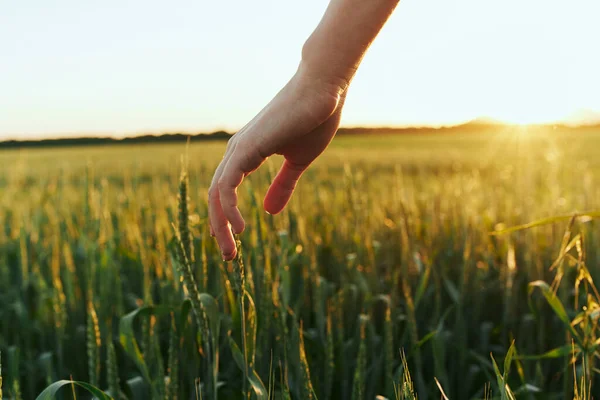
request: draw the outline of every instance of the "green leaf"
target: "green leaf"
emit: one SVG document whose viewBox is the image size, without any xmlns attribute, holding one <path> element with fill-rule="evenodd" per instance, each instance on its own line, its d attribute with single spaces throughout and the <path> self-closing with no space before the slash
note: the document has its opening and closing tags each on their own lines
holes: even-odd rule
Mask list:
<svg viewBox="0 0 600 400">
<path fill-rule="evenodd" d="M 133 323 L 137 316 L 150 315 L 153 311 L 153 307 L 145 307 L 137 309 L 121 318 L 119 326 L 119 336 L 120 342 L 125 351 L 134 362 L 142 374 L 147 383 L 151 383 L 152 381 L 148 368 L 145 362 L 144 358 L 135 338 L 134 325 Z"/>
<path fill-rule="evenodd" d="M 124 388 L 125 394 L 127 399 L 137 400 L 138 399 L 149 398 L 150 385 L 147 384 L 141 376 L 137 376 L 127 380 Z"/>
<path fill-rule="evenodd" d="M 423 346 L 426 343 L 433 338 L 438 334 L 438 330 L 433 330 L 435 331 L 430 332 L 418 341 L 414 347 L 415 348 L 419 348 Z"/>
<path fill-rule="evenodd" d="M 84 382 L 65 380 L 60 381 L 56 382 L 46 388 L 35 400 L 53 400 L 59 390 L 65 386 L 75 385 L 80 387 L 84 389 L 95 397 L 100 400 L 113 400 L 113 398 L 105 393 L 99 389 L 89 384 Z"/>
<path fill-rule="evenodd" d="M 574 214 L 558 216 L 537 220 L 529 223 L 516 226 L 496 231 L 490 232 L 490 235 L 501 235 L 513 232 L 527 229 L 540 226 L 547 225 L 567 220 L 576 219 L 581 219 L 600 218 L 600 211 L 591 212 L 579 214 Z"/>
<path fill-rule="evenodd" d="M 495 374 L 497 379 L 497 383 L 502 395 L 502 399 L 506 398 L 505 397 L 503 387 L 504 389 L 504 382 L 503 377 L 497 364 L 493 356 L 493 355 L 490 354 L 492 361 Z"/>
<path fill-rule="evenodd" d="M 212 338 L 212 343 L 211 343 L 214 353 L 218 348 L 218 340 L 220 332 L 220 315 L 219 311 L 218 304 L 214 298 L 209 294 L 205 293 L 201 293 L 199 297 L 206 314 L 208 320 L 209 328 Z"/>
<path fill-rule="evenodd" d="M 551 289 L 547 283 L 543 281 L 536 281 L 529 284 L 530 288 L 530 292 L 537 287 L 541 290 L 548 303 L 559 318 L 572 335 L 574 340 L 581 347 L 579 348 L 584 348 L 582 341 L 578 333 L 573 327 L 564 307 L 561 301 Z"/>
<path fill-rule="evenodd" d="M 191 301 L 190 299 L 185 299 L 182 304 L 178 315 L 177 324 L 177 328 L 179 332 L 183 332 L 185 328 L 192 306 Z"/>
<path fill-rule="evenodd" d="M 445 287 L 453 302 L 453 303 L 458 304 L 460 300 L 460 294 L 454 283 L 449 280 L 444 274 L 443 277 L 443 283 Z"/>
<path fill-rule="evenodd" d="M 120 342 L 126 352 L 132 359 L 142 374 L 147 383 L 152 384 L 152 379 L 141 351 L 140 350 L 135 337 L 134 322 L 138 317 L 154 315 L 162 315 L 169 314 L 170 309 L 166 307 L 156 306 L 141 307 L 133 311 L 121 318 L 119 326 L 119 334 Z"/>
<path fill-rule="evenodd" d="M 253 390 L 257 400 L 268 400 L 268 393 L 264 385 L 256 371 L 252 368 L 247 378 Z M 242 352 L 237 344 L 233 338 L 229 335 L 229 343 L 230 347 L 234 360 L 236 364 L 240 370 L 245 371 L 245 361 Z"/>
<path fill-rule="evenodd" d="M 516 400 L 510 389 L 505 381 L 504 376 L 500 372 L 500 370 L 493 356 L 491 355 L 492 360 L 494 369 L 496 375 L 497 381 L 501 396 L 501 400 Z"/>
<path fill-rule="evenodd" d="M 427 268 L 426 268 L 421 276 L 416 292 L 415 297 L 414 304 L 415 302 L 415 309 L 419 304 L 421 299 L 425 292 L 426 291 L 429 280 L 430 274 L 431 269 L 429 267 Z"/>
<path fill-rule="evenodd" d="M 515 353 L 515 342 L 514 339 L 505 357 L 504 366 L 504 372 L 503 377 L 505 381 L 508 377 L 509 372 L 513 357 Z"/>
<path fill-rule="evenodd" d="M 540 355 L 529 355 L 515 357 L 518 359 L 523 360 L 534 360 L 549 359 L 560 358 L 569 355 L 573 350 L 573 346 L 569 344 L 570 345 L 565 345 L 554 349 Z"/>
<path fill-rule="evenodd" d="M 541 393 L 541 389 L 536 386 L 529 384 L 525 384 L 519 388 L 515 390 L 514 395 L 518 395 L 526 393 L 530 394 L 533 393 Z"/>
<path fill-rule="evenodd" d="M 215 399 L 217 394 L 218 389 L 216 386 L 218 383 L 218 364 L 219 354 L 218 356 L 219 348 L 218 343 L 220 335 L 221 317 L 219 313 L 218 303 L 212 296 L 206 293 L 201 293 L 199 297 L 207 319 L 208 321 L 210 340 L 211 352 L 211 363 L 212 367 L 211 376 L 213 386 L 215 386 Z"/>
</svg>

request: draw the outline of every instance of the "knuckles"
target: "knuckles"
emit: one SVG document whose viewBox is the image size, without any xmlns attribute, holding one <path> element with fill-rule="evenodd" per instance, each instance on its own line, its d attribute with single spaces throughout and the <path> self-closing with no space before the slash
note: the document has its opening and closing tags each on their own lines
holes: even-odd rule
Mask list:
<svg viewBox="0 0 600 400">
<path fill-rule="evenodd" d="M 220 193 L 226 189 L 226 183 L 224 179 L 223 178 L 219 178 L 217 182 L 217 187 Z"/>
<path fill-rule="evenodd" d="M 237 140 L 237 138 L 234 134 L 228 141 L 226 147 L 226 152 L 224 153 L 227 153 L 234 147 Z"/>
<path fill-rule="evenodd" d="M 215 201 L 218 195 L 218 191 L 213 184 L 211 186 L 208 191 L 208 197 L 209 201 Z"/>
</svg>

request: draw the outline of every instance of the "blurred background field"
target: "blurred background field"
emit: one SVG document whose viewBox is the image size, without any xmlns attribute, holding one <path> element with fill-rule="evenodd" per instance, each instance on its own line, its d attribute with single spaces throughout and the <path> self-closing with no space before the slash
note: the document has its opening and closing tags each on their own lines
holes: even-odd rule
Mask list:
<svg viewBox="0 0 600 400">
<path fill-rule="evenodd" d="M 275 156 L 240 188 L 240 208 L 249 228 L 241 235 L 248 300 L 242 314 L 236 307 L 236 263 L 223 263 L 206 227 L 206 199 L 212 173 L 224 153 L 225 142 L 176 143 L 170 144 L 0 150 L 0 341 L 4 398 L 34 399 L 50 383 L 69 378 L 90 383 L 118 398 L 218 398 L 304 398 L 309 394 L 322 399 L 411 398 L 410 380 L 420 399 L 440 398 L 440 385 L 450 399 L 484 398 L 490 389 L 496 399 L 512 391 L 518 399 L 591 398 L 581 388 L 600 384 L 596 375 L 599 301 L 590 282 L 600 274 L 600 230 L 597 221 L 582 218 L 569 225 L 567 220 L 495 237 L 489 232 L 549 217 L 600 210 L 600 128 L 498 127 L 449 133 L 431 130 L 406 135 L 375 134 L 339 136 L 303 177 L 290 206 L 279 216 L 270 216 L 261 209 L 261 200 L 280 161 Z M 173 224 L 181 228 L 178 196 L 183 157 L 188 154 L 189 223 L 193 239 L 191 267 L 200 292 L 210 295 L 210 341 L 190 314 L 177 265 Z M 550 283 L 571 324 L 529 283 L 540 280 Z M 497 376 L 490 353 L 500 365 L 512 364 L 504 382 Z M 411 378 L 407 379 L 400 352 L 405 353 Z M 242 364 L 236 356 L 235 342 L 243 350 Z M 60 394 L 70 399 L 71 388 Z"/>
</svg>

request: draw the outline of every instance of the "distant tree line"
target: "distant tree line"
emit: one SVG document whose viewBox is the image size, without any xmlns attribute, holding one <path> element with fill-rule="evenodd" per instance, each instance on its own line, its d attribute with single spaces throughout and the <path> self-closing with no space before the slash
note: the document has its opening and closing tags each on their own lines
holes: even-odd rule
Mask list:
<svg viewBox="0 0 600 400">
<path fill-rule="evenodd" d="M 210 134 L 184 134 L 180 133 L 157 135 L 145 135 L 118 139 L 109 137 L 83 137 L 28 140 L 11 140 L 0 142 L 0 149 L 35 148 L 67 146 L 79 146 L 102 145 L 172 143 L 186 142 L 189 138 L 191 142 L 225 141 L 232 137 L 230 133 L 223 131 L 218 131 Z M 438 128 L 422 127 L 391 128 L 387 127 L 377 128 L 339 128 L 338 135 L 400 134 L 423 134 L 439 132 L 450 133 L 460 132 L 465 133 L 483 133 L 489 130 L 493 130 L 507 126 L 500 123 L 487 121 L 475 120 L 464 124 Z M 572 127 L 561 125 L 536 125 L 537 129 L 560 129 L 564 131 L 600 130 L 600 125 L 593 125 L 577 127 Z"/>
<path fill-rule="evenodd" d="M 75 146 L 109 145 L 130 144 L 176 143 L 186 142 L 189 138 L 191 142 L 216 141 L 225 141 L 229 139 L 232 134 L 224 131 L 219 131 L 209 134 L 184 134 L 180 133 L 156 135 L 146 135 L 131 137 L 120 138 L 104 137 L 74 137 L 70 138 L 34 139 L 0 141 L 0 149 L 35 148 L 66 146 L 66 147 Z M 340 128 L 337 135 L 356 135 L 379 134 L 402 134 L 432 131 L 437 131 L 437 129 L 431 128 L 382 128 Z"/>
<path fill-rule="evenodd" d="M 120 138 L 104 137 L 77 137 L 67 138 L 11 140 L 0 142 L 0 149 L 21 148 L 35 148 L 65 146 L 84 146 L 103 145 L 134 144 L 177 143 L 185 142 L 189 138 L 191 142 L 226 141 L 233 135 L 224 131 L 218 131 L 210 134 L 184 134 L 180 133 L 156 135 L 146 135 L 131 137 Z M 351 134 L 362 135 L 372 133 L 408 133 L 420 129 L 410 128 L 341 128 L 337 134 Z"/>
<path fill-rule="evenodd" d="M 232 135 L 223 131 L 219 131 L 209 134 L 195 134 L 195 135 L 176 133 L 177 134 L 147 135 L 121 138 L 101 137 L 80 137 L 32 140 L 12 140 L 0 142 L 0 148 L 46 147 L 63 146 L 80 146 L 101 145 L 124 144 L 150 144 L 155 143 L 186 142 L 189 137 L 191 142 L 210 141 L 219 141 L 228 140 Z"/>
</svg>

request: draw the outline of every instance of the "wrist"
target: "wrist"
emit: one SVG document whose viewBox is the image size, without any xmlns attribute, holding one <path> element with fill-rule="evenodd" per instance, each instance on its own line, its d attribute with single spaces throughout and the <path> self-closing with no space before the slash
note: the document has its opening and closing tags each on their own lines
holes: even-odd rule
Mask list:
<svg viewBox="0 0 600 400">
<path fill-rule="evenodd" d="M 291 103 L 296 111 L 302 115 L 303 122 L 311 126 L 310 131 L 325 121 L 336 111 L 343 102 L 345 95 L 347 84 L 341 80 L 332 78 L 302 61 L 299 65 L 296 72 L 280 94 L 285 101 Z"/>
<path fill-rule="evenodd" d="M 303 87 L 310 87 L 317 91 L 327 94 L 338 99 L 345 96 L 350 83 L 350 80 L 336 73 L 333 69 L 321 64 L 317 61 L 313 61 L 310 57 L 303 57 L 294 77 Z"/>
</svg>

